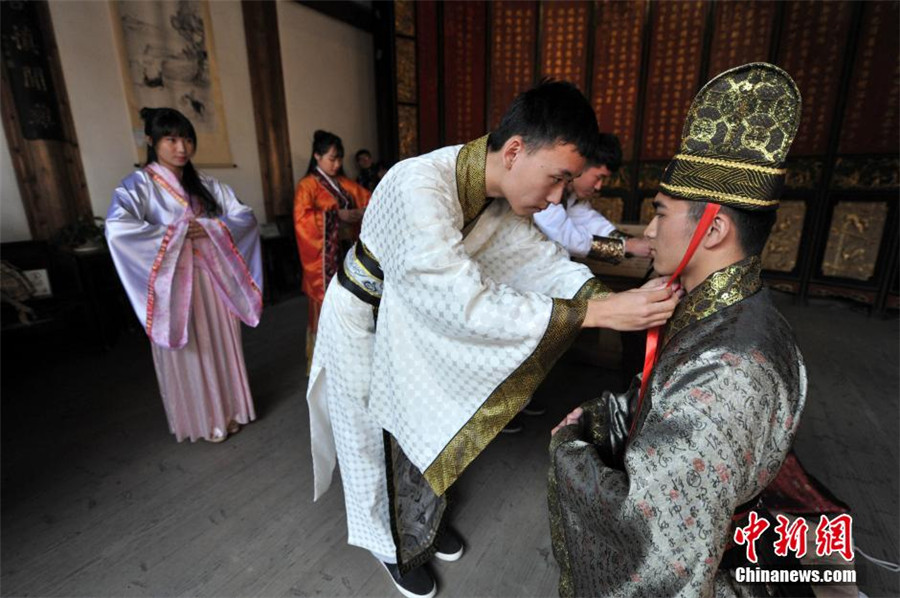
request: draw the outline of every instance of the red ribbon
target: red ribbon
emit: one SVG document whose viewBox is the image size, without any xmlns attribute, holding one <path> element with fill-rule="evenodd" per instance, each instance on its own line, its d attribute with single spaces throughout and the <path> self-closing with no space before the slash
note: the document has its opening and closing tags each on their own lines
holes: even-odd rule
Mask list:
<svg viewBox="0 0 900 598">
<path fill-rule="evenodd" d="M 669 288 L 678 277 L 689 262 L 720 209 L 721 205 L 708 202 L 702 216 L 698 223 L 688 247 L 680 263 L 664 287 Z M 647 330 L 645 356 L 638 404 L 628 435 L 630 439 L 635 428 L 642 405 L 650 375 L 657 360 L 657 352 L 661 327 L 655 327 Z"/>
</svg>

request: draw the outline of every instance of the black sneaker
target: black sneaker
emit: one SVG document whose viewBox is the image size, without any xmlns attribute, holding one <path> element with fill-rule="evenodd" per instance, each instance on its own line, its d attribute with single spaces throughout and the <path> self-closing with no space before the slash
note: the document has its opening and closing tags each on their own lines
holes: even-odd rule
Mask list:
<svg viewBox="0 0 900 598">
<path fill-rule="evenodd" d="M 510 434 L 518 433 L 522 431 L 524 427 L 522 421 L 522 415 L 517 413 L 513 418 L 501 431 L 501 433 Z"/>
<path fill-rule="evenodd" d="M 526 415 L 533 416 L 539 416 L 543 415 L 547 412 L 546 408 L 536 403 L 532 400 L 527 403 L 521 412 Z"/>
<path fill-rule="evenodd" d="M 441 560 L 450 562 L 459 560 L 463 554 L 464 550 L 464 546 L 458 535 L 449 529 L 446 529 L 436 541 L 435 546 L 436 548 L 435 557 Z"/>
<path fill-rule="evenodd" d="M 400 574 L 398 565 L 393 563 L 380 562 L 390 575 L 393 582 L 400 593 L 409 598 L 433 598 L 437 592 L 437 587 L 434 579 L 424 565 L 415 568 L 403 575 Z"/>
</svg>

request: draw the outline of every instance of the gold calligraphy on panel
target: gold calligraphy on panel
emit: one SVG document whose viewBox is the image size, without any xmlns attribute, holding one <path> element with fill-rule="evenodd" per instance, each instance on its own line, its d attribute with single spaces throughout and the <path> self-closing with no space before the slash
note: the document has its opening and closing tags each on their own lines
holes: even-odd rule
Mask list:
<svg viewBox="0 0 900 598">
<path fill-rule="evenodd" d="M 714 3 L 715 23 L 710 58 L 709 74 L 710 78 L 728 69 L 747 63 L 767 60 L 774 20 L 776 6 L 775 2 L 737 1 Z"/>
<path fill-rule="evenodd" d="M 680 142 L 684 118 L 697 89 L 703 36 L 698 33 L 703 31 L 705 20 L 705 4 L 699 1 L 657 2 L 657 17 L 653 27 L 651 61 L 649 68 L 647 101 L 644 116 L 644 134 L 642 156 L 648 159 L 668 159 L 676 152 Z"/>
<path fill-rule="evenodd" d="M 36 42 L 36 37 L 32 28 L 24 24 L 14 24 L 11 28 L 11 32 L 8 38 L 18 52 L 27 52 L 39 56 L 42 54 Z"/>
<path fill-rule="evenodd" d="M 493 28 L 491 43 L 491 107 L 490 126 L 495 129 L 508 106 L 517 94 L 529 88 L 534 80 L 534 58 L 536 7 L 535 3 L 518 1 L 501 0 L 492 3 Z"/>
<path fill-rule="evenodd" d="M 475 122 L 476 98 L 474 77 L 476 56 L 481 63 L 484 59 L 476 50 L 476 44 L 484 44 L 483 30 L 475 31 L 479 24 L 479 17 L 483 17 L 483 4 L 472 2 L 451 2 L 445 4 L 444 16 L 445 68 L 445 96 L 453 99 L 447 103 L 446 117 L 446 142 L 450 144 L 466 142 L 483 134 L 484 122 Z"/>
<path fill-rule="evenodd" d="M 584 91 L 585 81 L 587 50 L 587 38 L 590 10 L 590 6 L 587 2 L 568 1 L 542 2 L 544 14 L 542 29 L 543 46 L 542 51 L 542 66 L 541 71 L 543 75 L 570 81 Z"/>
<path fill-rule="evenodd" d="M 826 153 L 829 127 L 833 116 L 834 107 L 850 17 L 850 2 L 791 2 L 786 4 L 785 19 L 778 64 L 791 74 L 800 89 L 803 99 L 803 107 L 801 121 L 792 150 L 797 155 L 820 155 Z"/>
<path fill-rule="evenodd" d="M 900 16 L 900 5 L 896 2 L 870 2 L 865 5 L 862 28 L 850 86 L 844 120 L 841 131 L 840 153 L 897 153 L 900 142 L 900 111 L 897 106 L 900 99 L 900 67 L 897 23 Z"/>
<path fill-rule="evenodd" d="M 765 270 L 784 272 L 792 272 L 796 265 L 803 231 L 806 212 L 806 202 L 801 200 L 782 200 L 776 216 L 777 218 L 768 241 L 761 256 L 762 266 Z"/>
<path fill-rule="evenodd" d="M 847 278 L 865 281 L 871 279 L 874 273 L 889 206 L 883 201 L 866 202 L 852 201 L 838 202 L 833 211 L 828 240 L 822 265 L 822 274 L 827 276 Z"/>
<path fill-rule="evenodd" d="M 602 131 L 615 133 L 622 143 L 624 159 L 629 160 L 635 155 L 633 147 L 637 100 L 637 84 L 640 78 L 640 65 L 642 46 L 642 33 L 646 12 L 646 2 L 641 1 L 623 2 L 612 0 L 604 0 L 598 4 L 598 15 L 595 39 L 593 73 L 592 102 Z"/>
</svg>

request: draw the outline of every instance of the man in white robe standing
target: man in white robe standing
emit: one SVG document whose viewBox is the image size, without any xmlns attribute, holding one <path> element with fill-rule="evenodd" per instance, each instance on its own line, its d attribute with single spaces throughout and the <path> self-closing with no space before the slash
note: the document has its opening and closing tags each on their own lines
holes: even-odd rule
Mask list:
<svg viewBox="0 0 900 598">
<path fill-rule="evenodd" d="M 403 595 L 433 597 L 438 589 L 426 565 L 432 556 L 451 561 L 462 556 L 462 542 L 444 526 L 445 492 L 471 462 L 523 406 L 554 363 L 584 326 L 622 330 L 644 329 L 665 322 L 673 311 L 680 295 L 651 282 L 648 287 L 614 295 L 532 225 L 532 215 L 562 200 L 566 186 L 584 169 L 586 155 L 594 153 L 598 134 L 595 116 L 585 97 L 569 82 L 547 82 L 522 94 L 513 102 L 496 131 L 471 143 L 444 148 L 396 164 L 377 187 L 365 215 L 360 238 L 326 291 L 308 386 L 316 500 L 328 489 L 336 460 L 340 461 L 346 504 L 349 543 L 369 550 L 384 566 Z"/>
</svg>

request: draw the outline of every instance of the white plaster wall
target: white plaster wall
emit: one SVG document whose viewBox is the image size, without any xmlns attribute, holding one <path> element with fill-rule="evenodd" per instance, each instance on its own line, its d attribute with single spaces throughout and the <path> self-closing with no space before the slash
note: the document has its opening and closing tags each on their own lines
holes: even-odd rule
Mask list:
<svg viewBox="0 0 900 598">
<path fill-rule="evenodd" d="M 0 132 L 0 241 L 7 242 L 30 240 L 32 239 L 20 193 L 5 132 Z"/>
<path fill-rule="evenodd" d="M 373 39 L 371 34 L 323 15 L 291 0 L 279 0 L 278 5 L 278 21 L 290 137 L 292 166 L 295 178 L 299 180 L 305 173 L 311 153 L 312 136 L 316 129 L 328 130 L 342 138 L 345 151 L 345 170 L 351 178 L 356 178 L 356 169 L 353 156 L 358 149 L 365 147 L 378 159 Z"/>
<path fill-rule="evenodd" d="M 92 208 L 95 215 L 105 217 L 113 190 L 124 177 L 133 170 L 138 160 L 130 134 L 131 129 L 113 37 L 109 4 L 105 2 L 77 1 L 50 1 L 49 7 L 80 152 Z"/>
<path fill-rule="evenodd" d="M 105 216 L 112 191 L 145 155 L 138 156 L 131 138 L 131 125 L 113 31 L 112 15 L 107 1 L 50 1 L 51 14 L 94 214 Z M 240 2 L 209 2 L 212 21 L 214 50 L 217 58 L 230 146 L 236 168 L 217 168 L 203 169 L 209 174 L 232 186 L 240 199 L 252 208 L 261 222 L 265 220 L 265 216 L 241 7 Z"/>
</svg>

